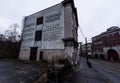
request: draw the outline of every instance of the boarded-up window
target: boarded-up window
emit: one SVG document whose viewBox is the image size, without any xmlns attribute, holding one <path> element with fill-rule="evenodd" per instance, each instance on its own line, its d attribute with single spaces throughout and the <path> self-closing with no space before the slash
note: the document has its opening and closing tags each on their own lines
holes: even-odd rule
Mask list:
<svg viewBox="0 0 120 83">
<path fill-rule="evenodd" d="M 42 30 L 38 30 L 40 31 L 36 31 L 35 36 L 35 41 L 41 41 L 42 37 Z"/>
<path fill-rule="evenodd" d="M 43 17 L 39 17 L 41 18 L 37 18 L 37 25 L 43 24 Z"/>
</svg>

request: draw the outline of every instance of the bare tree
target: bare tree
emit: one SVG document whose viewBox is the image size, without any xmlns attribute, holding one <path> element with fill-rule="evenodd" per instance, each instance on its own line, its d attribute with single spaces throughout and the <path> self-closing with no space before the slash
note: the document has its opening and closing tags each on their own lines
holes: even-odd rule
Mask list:
<svg viewBox="0 0 120 83">
<path fill-rule="evenodd" d="M 6 30 L 4 34 L 6 39 L 11 41 L 14 42 L 18 40 L 16 39 L 20 37 L 20 36 L 17 30 L 17 29 L 21 27 L 16 23 L 15 23 L 13 24 L 8 28 L 12 28 L 7 30 Z"/>
<path fill-rule="evenodd" d="M 12 28 L 13 30 L 12 29 L 13 33 L 13 41 L 16 41 L 16 39 L 19 35 L 18 34 L 17 29 L 21 27 L 16 23 L 12 24 L 9 28 Z"/>
<path fill-rule="evenodd" d="M 0 34 L 0 41 L 4 39 L 4 35 L 2 34 Z"/>
</svg>

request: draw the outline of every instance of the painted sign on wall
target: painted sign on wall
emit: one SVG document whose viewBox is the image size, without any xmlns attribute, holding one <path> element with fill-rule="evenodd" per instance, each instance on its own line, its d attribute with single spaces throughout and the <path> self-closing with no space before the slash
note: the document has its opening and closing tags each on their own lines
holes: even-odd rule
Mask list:
<svg viewBox="0 0 120 83">
<path fill-rule="evenodd" d="M 62 5 L 63 4 L 59 4 L 57 5 L 42 11 L 34 14 L 30 16 L 26 17 L 26 18 L 23 31 L 23 39 L 21 48 L 24 49 L 30 49 L 30 47 L 33 47 L 37 45 L 34 39 L 35 39 L 35 32 L 38 30 L 42 30 L 42 40 L 38 42 L 43 42 L 39 44 L 38 47 L 40 47 L 42 49 L 64 49 L 64 44 L 62 40 L 64 37 L 64 9 Z M 36 26 L 36 22 L 37 18 L 41 18 L 39 17 L 43 17 L 43 24 L 40 24 L 43 26 L 37 25 Z"/>
</svg>

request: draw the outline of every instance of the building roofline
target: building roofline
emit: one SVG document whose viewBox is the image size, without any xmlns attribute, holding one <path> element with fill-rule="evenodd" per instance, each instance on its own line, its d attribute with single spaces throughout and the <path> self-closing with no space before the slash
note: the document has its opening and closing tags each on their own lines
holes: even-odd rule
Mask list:
<svg viewBox="0 0 120 83">
<path fill-rule="evenodd" d="M 74 11 L 77 24 L 77 28 L 79 26 L 78 19 L 77 9 L 76 7 Z"/>
<path fill-rule="evenodd" d="M 62 3 L 57 3 L 59 4 L 56 4 L 52 6 L 46 8 L 34 13 L 26 16 L 24 17 L 28 17 L 31 16 L 40 12 L 42 12 L 49 9 L 53 7 L 61 4 Z"/>
<path fill-rule="evenodd" d="M 74 0 L 64 0 L 63 2 L 62 0 L 62 5 L 65 6 L 68 4 L 71 4 L 72 9 L 75 15 L 76 22 L 77 24 L 77 28 L 79 25 L 78 21 L 77 8 L 75 7 Z"/>
<path fill-rule="evenodd" d="M 117 29 L 112 31 L 108 31 L 109 27 L 107 30 L 107 31 L 100 33 L 100 34 L 93 37 L 92 38 L 92 39 L 100 36 L 106 35 L 112 32 L 119 31 L 120 31 L 120 28 Z M 110 28 L 111 28 L 111 27 L 110 26 Z"/>
<path fill-rule="evenodd" d="M 24 17 L 29 17 L 40 12 L 42 12 L 56 6 L 62 4 L 64 6 L 70 3 L 71 3 L 71 6 L 75 15 L 77 26 L 78 28 L 79 25 L 78 20 L 77 9 L 74 4 L 74 0 L 65 0 L 61 2 L 52 6 L 48 7 L 44 9 L 34 13 L 26 16 Z"/>
</svg>

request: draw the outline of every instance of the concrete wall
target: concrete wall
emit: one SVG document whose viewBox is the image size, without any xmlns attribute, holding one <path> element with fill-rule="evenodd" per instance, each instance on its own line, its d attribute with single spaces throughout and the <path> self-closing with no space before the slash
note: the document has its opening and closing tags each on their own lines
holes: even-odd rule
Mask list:
<svg viewBox="0 0 120 83">
<path fill-rule="evenodd" d="M 65 38 L 74 38 L 76 42 L 77 41 L 78 41 L 77 37 L 78 39 L 77 29 L 77 25 L 75 17 L 75 13 L 74 15 L 71 5 L 72 4 L 67 4 L 64 8 L 64 13 L 65 19 L 64 17 L 65 29 L 64 33 L 65 31 L 64 35 L 65 33 Z M 77 49 L 74 49 L 74 44 L 73 46 L 69 46 L 65 47 L 65 52 L 71 57 L 73 57 L 73 54 L 77 54 L 77 50 L 76 52 Z"/>
<path fill-rule="evenodd" d="M 20 51 L 19 58 L 19 59 L 28 60 L 29 60 L 30 54 L 30 48 L 33 47 L 38 47 L 37 54 L 37 59 L 35 60 L 39 60 L 39 54 L 40 56 L 39 52 L 42 51 L 43 51 L 44 55 L 44 60 L 45 58 L 47 59 L 51 59 L 52 56 L 60 56 L 62 55 L 63 57 L 64 53 L 63 51 L 64 49 L 64 43 L 62 39 L 64 38 L 64 6 L 63 8 L 62 3 L 56 5 L 39 12 L 33 14 L 26 17 L 24 21 L 23 31 L 22 36 L 23 34 L 23 38 Z M 42 30 L 42 41 L 35 41 L 35 32 L 39 30 Z M 37 25 L 36 24 L 37 18 L 40 18 L 38 17 L 43 17 L 43 24 Z M 58 15 L 56 16 L 60 19 L 55 19 L 54 21 L 55 16 L 54 18 L 51 18 L 55 15 Z M 48 21 L 50 19 L 54 19 L 50 21 Z M 49 16 L 49 19 L 48 18 Z M 54 50 L 55 49 L 57 50 Z"/>
<path fill-rule="evenodd" d="M 28 49 L 28 48 L 36 46 L 41 47 L 41 49 L 64 49 L 64 42 L 62 40 L 64 37 L 64 6 L 63 8 L 62 4 L 58 4 L 54 6 L 44 10 L 31 15 L 27 17 L 26 16 L 23 32 L 23 39 L 21 49 Z M 43 31 L 42 34 L 42 46 L 40 41 L 38 42 L 33 41 L 35 40 L 35 31 L 39 31 L 37 30 L 41 30 Z M 56 15 L 56 14 L 60 16 L 60 18 L 56 20 L 51 22 L 47 22 L 48 19 L 47 18 L 51 16 Z M 36 21 L 38 17 L 39 19 L 39 17 L 43 17 L 43 24 L 39 25 L 36 25 Z"/>
<path fill-rule="evenodd" d="M 43 58 L 44 60 L 48 60 L 51 61 L 53 56 L 54 58 L 54 60 L 58 60 L 60 58 L 65 58 L 64 54 L 65 56 L 65 54 L 64 50 L 59 49 L 55 50 L 57 49 L 52 50 L 54 49 L 50 50 L 43 50 Z"/>
<path fill-rule="evenodd" d="M 68 6 L 64 8 L 64 12 L 65 18 L 64 17 L 65 29 L 65 38 L 69 38 L 73 37 L 72 30 L 73 25 L 71 24 L 73 24 L 72 21 L 73 23 L 72 18 L 72 10 L 71 6 Z"/>
<path fill-rule="evenodd" d="M 30 56 L 30 49 L 22 49 L 20 50 L 19 59 L 24 60 L 29 60 Z"/>
<path fill-rule="evenodd" d="M 72 46 L 65 47 L 63 39 L 68 38 L 74 38 L 77 42 L 77 26 L 74 14 L 72 9 L 71 4 L 69 4 L 66 6 L 64 7 L 61 3 L 56 5 L 39 12 L 33 14 L 29 16 L 27 16 L 24 22 L 23 37 L 22 46 L 21 44 L 21 49 L 19 57 L 20 59 L 29 60 L 30 54 L 30 47 L 38 47 L 37 56 L 36 60 L 39 60 L 40 55 L 40 51 L 43 51 L 43 59 L 47 60 L 51 60 L 52 58 L 52 56 L 57 57 L 65 57 L 65 55 L 69 55 L 72 59 L 73 55 L 73 54 L 77 54 L 77 49 L 74 48 L 74 45 Z M 35 41 L 35 32 L 39 30 L 42 30 L 42 40 L 40 41 Z M 43 15 L 43 24 L 37 25 L 36 26 L 36 22 L 37 18 L 42 17 Z M 59 19 L 55 20 L 47 21 L 49 20 L 48 18 L 52 19 L 50 18 L 55 15 L 59 16 Z M 55 17 L 51 18 L 54 19 L 54 18 Z"/>
<path fill-rule="evenodd" d="M 39 50 L 38 48 L 37 53 L 36 57 L 37 56 L 36 60 L 39 61 L 40 55 L 40 51 L 43 51 L 43 60 L 46 60 L 51 61 L 52 59 L 53 56 L 54 58 L 54 60 L 58 60 L 60 58 L 65 58 L 64 54 L 65 56 L 65 54 L 64 50 L 59 49 L 57 50 L 53 49 L 55 50 L 51 49 L 53 50 Z M 20 50 L 20 55 L 22 56 L 19 56 L 19 59 L 24 60 L 29 60 L 30 58 L 30 49 L 23 49 L 25 50 Z"/>
<path fill-rule="evenodd" d="M 65 47 L 65 52 L 68 56 L 69 54 L 69 57 L 73 57 L 73 54 L 75 51 L 73 46 L 69 46 Z"/>
</svg>

